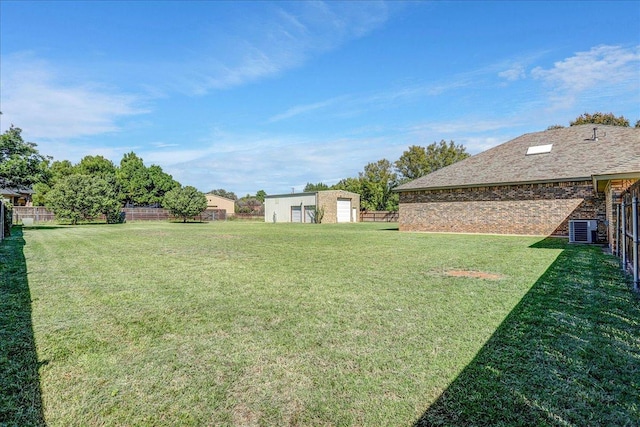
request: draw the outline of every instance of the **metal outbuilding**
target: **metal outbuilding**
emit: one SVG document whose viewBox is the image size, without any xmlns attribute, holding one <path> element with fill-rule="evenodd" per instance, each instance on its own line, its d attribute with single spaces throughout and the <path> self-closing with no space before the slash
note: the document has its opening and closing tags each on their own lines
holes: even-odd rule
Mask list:
<svg viewBox="0 0 640 427">
<path fill-rule="evenodd" d="M 360 194 L 339 190 L 327 190 L 325 191 L 296 193 L 266 196 L 264 205 L 265 209 L 265 222 L 326 223 L 338 223 L 357 222 L 360 208 Z"/>
</svg>

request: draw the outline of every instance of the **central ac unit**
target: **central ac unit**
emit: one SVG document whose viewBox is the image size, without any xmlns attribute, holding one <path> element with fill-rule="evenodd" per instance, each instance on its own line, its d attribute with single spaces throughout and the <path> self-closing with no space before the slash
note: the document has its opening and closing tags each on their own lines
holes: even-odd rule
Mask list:
<svg viewBox="0 0 640 427">
<path fill-rule="evenodd" d="M 597 220 L 569 220 L 569 239 L 570 243 L 595 243 L 597 231 Z"/>
</svg>

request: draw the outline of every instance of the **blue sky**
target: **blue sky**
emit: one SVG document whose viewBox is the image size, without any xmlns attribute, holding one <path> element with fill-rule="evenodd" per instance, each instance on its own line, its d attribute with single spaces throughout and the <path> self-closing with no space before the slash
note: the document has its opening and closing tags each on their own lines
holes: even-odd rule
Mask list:
<svg viewBox="0 0 640 427">
<path fill-rule="evenodd" d="M 11 124 L 22 128 L 24 139 L 36 143 L 41 153 L 76 162 L 86 155 L 103 155 L 118 164 L 124 154 L 134 150 L 148 165 L 157 164 L 183 184 L 205 191 L 221 188 L 241 196 L 263 189 L 270 195 L 302 190 L 307 182 L 333 184 L 340 179 L 357 176 L 367 163 L 385 158 L 393 162 L 411 145 L 426 145 L 443 139 L 464 145 L 472 155 L 520 135 L 567 123 L 584 112 L 613 112 L 634 122 L 640 118 L 640 1 L 529 2 L 286 2 L 20 1 L 0 1 L 0 129 L 3 133 Z"/>
</svg>

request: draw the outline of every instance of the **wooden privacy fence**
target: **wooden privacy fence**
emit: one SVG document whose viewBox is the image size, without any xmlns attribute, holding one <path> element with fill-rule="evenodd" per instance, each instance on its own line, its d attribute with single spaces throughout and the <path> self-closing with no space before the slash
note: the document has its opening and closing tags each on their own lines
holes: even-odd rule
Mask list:
<svg viewBox="0 0 640 427">
<path fill-rule="evenodd" d="M 53 221 L 55 217 L 54 213 L 43 207 L 14 207 L 13 212 L 13 222 L 16 223 L 35 222 L 33 223 L 42 222 Z M 132 221 L 172 220 L 177 218 L 172 216 L 168 210 L 160 208 L 123 208 L 121 211 L 125 213 L 125 219 Z M 226 219 L 226 211 L 222 209 L 209 209 L 204 211 L 193 219 L 200 221 L 214 221 Z M 97 219 L 104 220 L 104 216 Z"/>
<path fill-rule="evenodd" d="M 168 220 L 172 218 L 168 210 L 160 208 L 123 208 L 121 211 L 125 213 L 125 219 L 128 220 L 134 221 L 138 220 L 141 221 L 164 220 Z"/>
<path fill-rule="evenodd" d="M 360 211 L 360 222 L 397 222 L 399 217 L 398 212 L 396 211 Z"/>
<path fill-rule="evenodd" d="M 264 213 L 235 213 L 234 215 L 236 219 L 252 220 L 259 221 L 264 221 Z"/>
<path fill-rule="evenodd" d="M 49 211 L 44 207 L 37 206 L 35 207 L 18 206 L 14 206 L 13 211 L 13 216 L 12 216 L 14 224 L 23 223 L 23 219 L 30 219 L 34 222 L 42 222 L 53 221 L 55 218 L 53 212 Z"/>
<path fill-rule="evenodd" d="M 640 223 L 640 211 L 639 207 L 640 191 L 640 181 L 638 181 L 623 193 L 621 202 L 616 209 L 616 218 L 615 243 L 616 255 L 621 258 L 622 268 L 626 271 L 631 271 L 633 276 L 634 291 L 640 291 L 640 257 L 639 253 L 640 247 L 640 237 L 639 233 Z"/>
</svg>

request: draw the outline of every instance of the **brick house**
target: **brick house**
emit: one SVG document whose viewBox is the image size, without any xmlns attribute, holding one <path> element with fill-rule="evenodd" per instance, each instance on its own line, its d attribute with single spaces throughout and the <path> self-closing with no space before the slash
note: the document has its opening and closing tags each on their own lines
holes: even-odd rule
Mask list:
<svg viewBox="0 0 640 427">
<path fill-rule="evenodd" d="M 640 178 L 640 129 L 614 126 L 581 125 L 526 134 L 481 153 L 397 187 L 399 194 L 399 227 L 401 231 L 455 232 L 569 236 L 571 220 L 588 220 L 598 228 L 594 231 L 599 242 L 611 242 L 616 219 L 616 204 L 620 203 L 619 194 Z"/>
</svg>

